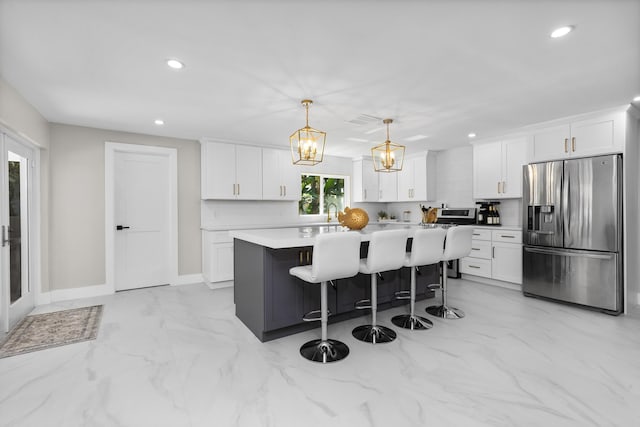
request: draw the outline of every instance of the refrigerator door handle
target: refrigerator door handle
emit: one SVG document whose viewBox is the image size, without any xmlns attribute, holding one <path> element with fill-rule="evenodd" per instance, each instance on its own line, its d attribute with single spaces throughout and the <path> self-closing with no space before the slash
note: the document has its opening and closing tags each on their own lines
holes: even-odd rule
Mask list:
<svg viewBox="0 0 640 427">
<path fill-rule="evenodd" d="M 579 253 L 574 252 L 570 252 L 563 250 L 545 249 L 529 247 L 525 247 L 524 250 L 525 252 L 545 254 L 565 256 L 568 257 L 576 257 L 596 259 L 602 259 L 607 260 L 612 258 L 615 254 L 597 254 L 581 252 Z"/>
</svg>

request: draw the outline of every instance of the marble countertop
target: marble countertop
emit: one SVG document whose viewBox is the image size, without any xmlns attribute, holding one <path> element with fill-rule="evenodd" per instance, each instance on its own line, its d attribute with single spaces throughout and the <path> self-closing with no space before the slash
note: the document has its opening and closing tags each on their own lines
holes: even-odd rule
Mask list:
<svg viewBox="0 0 640 427">
<path fill-rule="evenodd" d="M 226 225 L 204 226 L 200 227 L 202 231 L 209 231 L 213 232 L 218 231 L 246 230 L 255 229 L 272 229 L 293 228 L 327 226 L 340 226 L 340 224 L 335 220 L 330 223 L 324 222 L 298 223 L 267 224 L 235 225 Z M 373 221 L 367 225 L 386 226 L 388 225 L 399 226 L 419 227 L 419 223 L 411 222 L 396 221 L 398 222 L 384 221 L 381 222 Z M 475 228 L 492 229 L 496 229 L 521 231 L 523 227 L 516 225 L 507 225 L 493 226 L 472 224 Z"/>
</svg>

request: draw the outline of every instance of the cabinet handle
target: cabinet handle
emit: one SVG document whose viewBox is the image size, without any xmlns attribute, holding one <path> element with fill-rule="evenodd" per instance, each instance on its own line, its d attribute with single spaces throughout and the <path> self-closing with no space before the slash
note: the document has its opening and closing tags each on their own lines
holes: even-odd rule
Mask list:
<svg viewBox="0 0 640 427">
<path fill-rule="evenodd" d="M 471 235 L 476 236 L 480 236 L 480 233 L 474 233 Z"/>
<path fill-rule="evenodd" d="M 283 196 L 286 197 L 286 192 L 287 194 L 286 189 L 286 185 L 284 185 L 283 188 Z"/>
<path fill-rule="evenodd" d="M 564 143 L 564 149 L 565 153 L 568 153 L 568 138 L 565 138 Z"/>
<path fill-rule="evenodd" d="M 310 251 L 306 251 L 306 259 L 308 265 L 310 262 Z"/>
<path fill-rule="evenodd" d="M 495 246 L 492 246 L 492 258 L 495 258 Z"/>
<path fill-rule="evenodd" d="M 498 182 L 497 185 L 497 193 L 499 194 L 501 192 L 500 189 L 500 182 Z"/>
<path fill-rule="evenodd" d="M 576 138 L 574 137 L 572 137 L 572 151 L 575 152 L 576 142 Z"/>
<path fill-rule="evenodd" d="M 506 182 L 504 181 L 502 181 L 502 192 L 503 194 L 506 193 Z"/>
<path fill-rule="evenodd" d="M 469 265 L 470 268 L 480 269 L 480 267 L 478 266 L 473 265 Z"/>
<path fill-rule="evenodd" d="M 237 190 L 238 188 L 237 193 L 239 196 L 240 194 L 240 185 L 238 182 L 237 186 Z"/>
<path fill-rule="evenodd" d="M 302 265 L 303 263 L 303 251 L 299 251 L 299 265 Z"/>
<path fill-rule="evenodd" d="M 362 190 L 364 191 L 364 200 L 367 200 L 367 191 L 366 189 Z"/>
<path fill-rule="evenodd" d="M 473 248 L 472 246 L 471 250 L 479 251 L 481 249 L 479 248 Z"/>
<path fill-rule="evenodd" d="M 280 185 L 279 188 L 279 194 L 280 196 L 284 195 L 282 193 L 282 185 Z"/>
<path fill-rule="evenodd" d="M 236 195 L 236 185 L 234 182 L 233 187 L 233 195 Z"/>
<path fill-rule="evenodd" d="M 505 238 L 515 238 L 515 236 L 511 235 L 500 235 L 500 237 Z"/>
</svg>

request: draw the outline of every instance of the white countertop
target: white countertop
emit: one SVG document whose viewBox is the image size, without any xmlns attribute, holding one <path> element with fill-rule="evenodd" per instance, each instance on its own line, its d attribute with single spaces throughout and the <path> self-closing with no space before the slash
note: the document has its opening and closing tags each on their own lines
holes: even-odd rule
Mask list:
<svg viewBox="0 0 640 427">
<path fill-rule="evenodd" d="M 385 229 L 395 229 L 402 228 L 408 230 L 408 237 L 412 237 L 416 230 L 422 229 L 421 225 L 404 223 L 386 223 L 384 224 L 369 224 L 362 230 L 353 231 L 339 225 L 306 226 L 283 228 L 251 229 L 237 230 L 230 230 L 229 233 L 232 237 L 270 248 L 277 249 L 296 247 L 314 246 L 315 236 L 325 233 L 345 232 L 360 233 L 362 241 L 369 241 L 371 233 Z"/>
</svg>

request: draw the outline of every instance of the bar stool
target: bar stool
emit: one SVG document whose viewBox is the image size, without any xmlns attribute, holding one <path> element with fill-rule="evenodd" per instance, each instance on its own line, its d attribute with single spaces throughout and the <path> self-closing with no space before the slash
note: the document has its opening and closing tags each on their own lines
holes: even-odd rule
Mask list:
<svg viewBox="0 0 640 427">
<path fill-rule="evenodd" d="M 396 333 L 392 329 L 377 324 L 377 275 L 381 272 L 400 269 L 403 265 L 406 252 L 406 243 L 408 235 L 406 230 L 388 230 L 373 232 L 369 243 L 367 258 L 360 260 L 359 273 L 371 274 L 371 291 L 370 306 L 359 305 L 362 301 L 357 303 L 357 308 L 371 308 L 372 318 L 372 324 L 359 326 L 352 330 L 352 334 L 356 339 L 373 344 L 391 342 L 396 338 Z"/>
<path fill-rule="evenodd" d="M 326 363 L 337 361 L 346 357 L 349 353 L 349 349 L 346 344 L 336 340 L 328 339 L 327 334 L 328 315 L 327 286 L 327 281 L 355 276 L 358 272 L 360 256 L 361 235 L 356 232 L 335 232 L 316 236 L 313 248 L 312 265 L 294 267 L 289 270 L 290 274 L 308 283 L 320 283 L 321 301 L 320 316 L 321 326 L 321 338 L 307 342 L 300 349 L 301 355 L 307 359 L 315 362 Z"/>
<path fill-rule="evenodd" d="M 465 316 L 464 311 L 451 307 L 447 306 L 446 298 L 447 290 L 447 275 L 446 262 L 452 260 L 458 259 L 467 256 L 471 251 L 471 244 L 473 228 L 469 226 L 455 226 L 448 229 L 445 240 L 444 251 L 441 262 L 442 292 L 442 305 L 438 306 L 430 306 L 425 309 L 430 314 L 439 317 L 449 319 L 457 319 Z"/>
<path fill-rule="evenodd" d="M 433 228 L 431 229 L 421 229 L 416 231 L 412 239 L 411 252 L 406 254 L 404 266 L 411 268 L 410 307 L 410 314 L 397 315 L 392 318 L 392 323 L 397 326 L 407 329 L 416 330 L 423 330 L 433 328 L 433 323 L 429 320 L 423 317 L 415 315 L 416 279 L 416 271 L 419 266 L 429 265 L 439 263 L 443 256 L 443 250 L 445 238 L 447 234 L 446 230 L 439 228 Z"/>
</svg>

